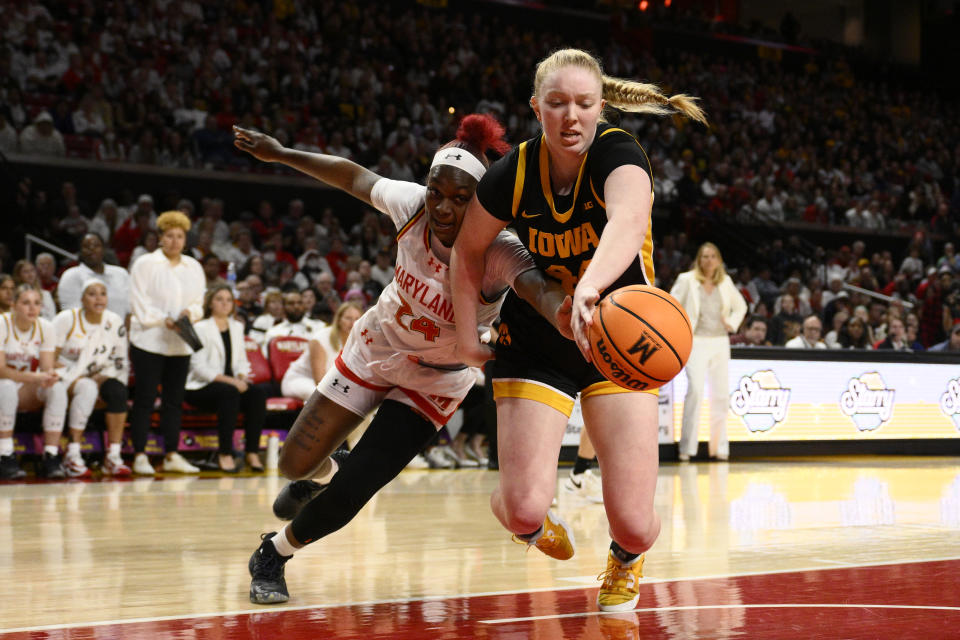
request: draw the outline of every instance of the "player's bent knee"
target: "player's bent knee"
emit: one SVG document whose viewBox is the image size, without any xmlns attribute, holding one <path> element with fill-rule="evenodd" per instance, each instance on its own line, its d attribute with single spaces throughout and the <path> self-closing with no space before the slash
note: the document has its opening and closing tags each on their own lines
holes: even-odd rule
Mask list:
<svg viewBox="0 0 960 640">
<path fill-rule="evenodd" d="M 523 496 L 515 493 L 511 498 L 503 494 L 503 504 L 505 508 L 508 529 L 513 532 L 521 534 L 533 532 L 542 525 L 549 505 L 549 500 L 542 504 L 540 500 L 533 499 L 529 496 Z"/>
<path fill-rule="evenodd" d="M 129 395 L 127 387 L 117 379 L 112 378 L 106 380 L 101 384 L 99 392 L 101 397 L 107 405 L 106 410 L 109 413 L 123 413 L 127 411 L 127 404 Z"/>
<path fill-rule="evenodd" d="M 612 536 L 622 548 L 634 553 L 641 553 L 651 548 L 659 535 L 660 527 L 659 517 L 654 513 L 651 517 L 644 520 L 627 523 L 617 523 L 611 522 L 610 527 Z"/>
<path fill-rule="evenodd" d="M 519 534 L 524 534 L 533 532 L 537 530 L 543 525 L 546 514 L 545 510 L 543 511 L 530 509 L 528 510 L 513 512 L 508 512 L 508 528 L 511 532 Z"/>
</svg>

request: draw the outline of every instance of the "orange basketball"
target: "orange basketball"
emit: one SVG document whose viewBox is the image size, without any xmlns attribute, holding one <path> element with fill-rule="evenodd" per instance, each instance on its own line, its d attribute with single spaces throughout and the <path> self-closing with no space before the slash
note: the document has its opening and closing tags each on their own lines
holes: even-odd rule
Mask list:
<svg viewBox="0 0 960 640">
<path fill-rule="evenodd" d="M 657 388 L 667 383 L 681 371 L 689 356 L 692 344 L 692 333 L 690 321 L 680 303 L 667 292 L 648 285 L 630 285 L 616 290 L 605 296 L 595 310 L 588 337 L 594 364 L 607 379 L 621 387 L 637 391 Z"/>
</svg>

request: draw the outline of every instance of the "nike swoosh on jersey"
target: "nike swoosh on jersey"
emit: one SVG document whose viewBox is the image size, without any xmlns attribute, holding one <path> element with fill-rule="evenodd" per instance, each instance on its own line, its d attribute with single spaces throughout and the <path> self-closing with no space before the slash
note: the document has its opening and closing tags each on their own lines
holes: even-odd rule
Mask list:
<svg viewBox="0 0 960 640">
<path fill-rule="evenodd" d="M 525 211 L 521 212 L 521 217 L 526 218 L 533 218 L 542 215 L 541 213 L 536 213 L 530 214 Z"/>
</svg>

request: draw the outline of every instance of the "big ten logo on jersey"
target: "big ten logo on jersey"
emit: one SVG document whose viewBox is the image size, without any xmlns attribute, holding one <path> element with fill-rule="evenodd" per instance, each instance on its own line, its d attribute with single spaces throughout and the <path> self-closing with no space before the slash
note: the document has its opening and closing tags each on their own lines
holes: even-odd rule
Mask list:
<svg viewBox="0 0 960 640">
<path fill-rule="evenodd" d="M 955 378 L 948 381 L 946 389 L 940 398 L 939 406 L 944 415 L 952 420 L 959 431 L 960 429 L 960 378 Z"/>
<path fill-rule="evenodd" d="M 893 412 L 895 393 L 895 389 L 888 389 L 881 375 L 877 372 L 868 372 L 849 380 L 847 390 L 841 394 L 839 403 L 841 411 L 852 419 L 858 430 L 863 431 L 874 431 L 890 420 Z"/>
<path fill-rule="evenodd" d="M 747 428 L 752 432 L 767 432 L 785 420 L 789 404 L 791 389 L 783 387 L 774 372 L 770 370 L 762 370 L 741 378 L 737 389 L 730 395 L 730 408 L 733 413 L 740 416 Z"/>
</svg>

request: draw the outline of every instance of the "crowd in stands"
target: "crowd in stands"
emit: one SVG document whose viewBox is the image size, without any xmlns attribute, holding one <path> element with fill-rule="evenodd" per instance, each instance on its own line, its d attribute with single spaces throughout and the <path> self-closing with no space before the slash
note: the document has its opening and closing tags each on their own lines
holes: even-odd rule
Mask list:
<svg viewBox="0 0 960 640">
<path fill-rule="evenodd" d="M 766 345 L 807 348 L 862 349 L 889 349 L 905 351 L 941 351 L 960 352 L 960 260 L 952 242 L 945 243 L 941 251 L 935 251 L 923 235 L 918 235 L 909 243 L 905 257 L 893 256 L 889 250 L 869 252 L 865 242 L 860 240 L 833 251 L 817 250 L 818 260 L 812 260 L 795 246 L 787 246 L 775 239 L 763 253 L 767 261 L 753 266 L 739 265 L 732 277 L 752 310 L 738 334 L 732 338 L 734 344 L 761 346 Z M 666 245 L 677 246 L 672 238 Z"/>
<path fill-rule="evenodd" d="M 6 46 L 0 49 L 0 150 L 34 154 L 69 155 L 173 167 L 277 171 L 233 151 L 230 130 L 233 123 L 268 131 L 286 145 L 352 158 L 389 178 L 421 179 L 437 142 L 451 137 L 451 110 L 493 111 L 507 127 L 509 140 L 520 141 L 537 130 L 527 105 L 530 89 L 522 70 L 564 41 L 555 31 L 526 32 L 498 17 L 432 11 L 412 3 L 332 2 L 203 2 L 198 0 L 64 4 L 3 0 L 0 4 Z M 774 62 L 673 51 L 659 58 L 614 39 L 584 43 L 601 54 L 610 75 L 641 78 L 700 96 L 712 126 L 708 129 L 625 116 L 620 124 L 638 135 L 657 170 L 659 204 L 675 204 L 685 215 L 714 221 L 801 222 L 876 230 L 922 227 L 935 234 L 955 233 L 960 217 L 958 104 L 934 91 L 902 88 L 889 82 L 856 77 L 842 57 L 812 55 L 803 69 L 790 70 Z"/>
</svg>

